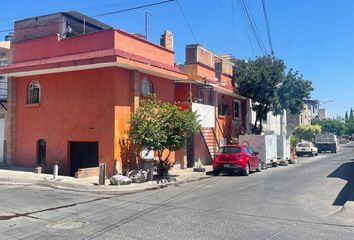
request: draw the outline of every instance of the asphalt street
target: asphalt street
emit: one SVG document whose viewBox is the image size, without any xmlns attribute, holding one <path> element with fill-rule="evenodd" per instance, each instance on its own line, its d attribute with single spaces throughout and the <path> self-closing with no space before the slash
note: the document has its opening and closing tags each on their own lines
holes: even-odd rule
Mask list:
<svg viewBox="0 0 354 240">
<path fill-rule="evenodd" d="M 354 239 L 354 148 L 354 143 L 342 146 L 338 154 L 325 153 L 315 157 L 298 158 L 298 164 L 274 168 L 252 174 L 248 177 L 223 175 L 163 189 L 126 195 L 106 195 L 54 189 L 36 185 L 3 183 L 0 187 L 0 239 L 170 239 L 338 239 Z"/>
</svg>

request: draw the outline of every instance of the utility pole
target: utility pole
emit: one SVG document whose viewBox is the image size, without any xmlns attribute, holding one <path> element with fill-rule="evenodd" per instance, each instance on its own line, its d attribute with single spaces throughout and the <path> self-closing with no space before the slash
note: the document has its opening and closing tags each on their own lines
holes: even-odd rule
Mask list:
<svg viewBox="0 0 354 240">
<path fill-rule="evenodd" d="M 152 13 L 148 11 L 145 11 L 145 39 L 148 40 L 148 15 L 152 15 Z"/>
</svg>

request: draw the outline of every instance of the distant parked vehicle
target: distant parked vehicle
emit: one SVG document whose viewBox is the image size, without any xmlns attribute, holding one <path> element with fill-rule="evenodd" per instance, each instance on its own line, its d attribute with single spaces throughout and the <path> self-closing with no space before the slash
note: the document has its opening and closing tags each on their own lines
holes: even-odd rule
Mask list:
<svg viewBox="0 0 354 240">
<path fill-rule="evenodd" d="M 306 155 L 311 156 L 317 156 L 318 154 L 318 149 L 312 144 L 314 143 L 308 142 L 301 142 L 296 145 L 296 152 L 297 156 L 302 156 Z"/>
<path fill-rule="evenodd" d="M 242 172 L 245 176 L 249 175 L 251 171 L 255 171 L 260 172 L 262 168 L 261 161 L 258 155 L 258 152 L 254 152 L 253 149 L 248 146 L 242 145 L 228 145 L 221 147 L 219 153 L 216 153 L 213 162 L 213 173 L 216 177 L 221 172 Z"/>
<path fill-rule="evenodd" d="M 338 145 L 338 140 L 336 135 L 332 133 L 326 133 L 324 134 L 319 134 L 315 136 L 315 144 L 318 149 L 318 151 L 319 153 L 327 151 L 329 151 L 333 153 L 337 153 L 338 151 L 339 146 Z"/>
<path fill-rule="evenodd" d="M 339 144 L 348 144 L 349 142 L 349 140 L 347 138 L 343 137 L 341 137 L 339 141 Z"/>
</svg>

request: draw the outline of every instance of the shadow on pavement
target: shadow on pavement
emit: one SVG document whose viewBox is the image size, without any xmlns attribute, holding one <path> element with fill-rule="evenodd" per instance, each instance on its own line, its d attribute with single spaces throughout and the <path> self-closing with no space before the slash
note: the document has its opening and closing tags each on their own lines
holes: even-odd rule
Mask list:
<svg viewBox="0 0 354 240">
<path fill-rule="evenodd" d="M 339 206 L 343 206 L 347 201 L 354 201 L 354 161 L 350 161 L 352 162 L 346 162 L 344 163 L 329 175 L 326 177 L 333 178 L 339 178 L 347 181 L 346 185 L 344 186 L 333 203 L 333 205 Z"/>
<path fill-rule="evenodd" d="M 34 172 L 34 168 L 32 167 L 33 168 L 29 167 L 23 167 L 11 166 L 3 165 L 5 166 L 1 166 L 0 169 L 13 171 L 26 172 L 32 172 L 32 173 Z"/>
</svg>

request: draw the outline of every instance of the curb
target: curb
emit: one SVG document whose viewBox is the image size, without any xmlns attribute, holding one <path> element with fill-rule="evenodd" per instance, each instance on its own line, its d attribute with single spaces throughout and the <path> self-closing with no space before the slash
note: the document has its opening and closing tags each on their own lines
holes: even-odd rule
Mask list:
<svg viewBox="0 0 354 240">
<path fill-rule="evenodd" d="M 39 180 L 27 179 L 18 179 L 4 178 L 0 178 L 0 183 L 2 182 L 20 184 L 33 184 L 41 186 L 50 187 L 54 189 L 63 190 L 82 192 L 96 193 L 103 194 L 121 194 L 121 195 L 153 190 L 156 190 L 172 186 L 176 186 L 181 184 L 193 182 L 210 178 L 212 177 L 207 175 L 202 175 L 202 176 L 186 179 L 177 180 L 176 182 L 170 182 L 163 184 L 156 184 L 151 186 L 147 186 L 136 189 L 101 189 L 106 187 L 108 185 L 102 186 L 90 185 L 88 186 L 80 184 L 72 183 L 68 183 L 57 181 L 49 180 L 45 180 L 37 179 Z M 95 187 L 97 189 L 91 189 Z M 135 185 L 138 186 L 140 185 Z"/>
</svg>

